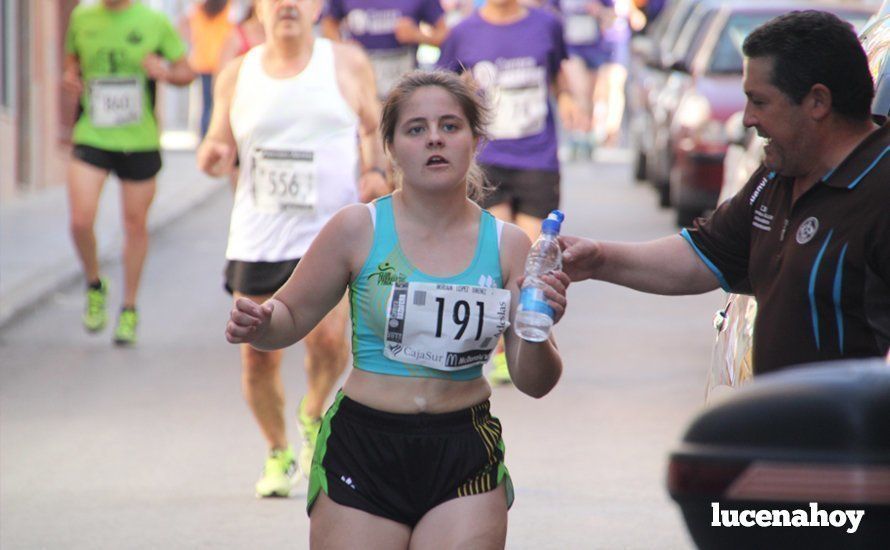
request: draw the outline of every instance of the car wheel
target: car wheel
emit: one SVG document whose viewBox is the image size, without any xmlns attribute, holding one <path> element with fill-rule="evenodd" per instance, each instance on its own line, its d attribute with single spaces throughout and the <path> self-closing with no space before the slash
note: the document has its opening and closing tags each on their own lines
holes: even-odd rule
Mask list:
<svg viewBox="0 0 890 550">
<path fill-rule="evenodd" d="M 676 222 L 677 226 L 683 228 L 692 226 L 695 219 L 703 214 L 698 208 L 678 205 L 676 209 Z"/>
<path fill-rule="evenodd" d="M 646 171 L 647 163 L 646 154 L 642 151 L 637 151 L 634 168 L 635 178 L 637 182 L 645 181 L 647 176 Z"/>
<path fill-rule="evenodd" d="M 656 184 L 656 189 L 658 193 L 659 201 L 659 206 L 663 208 L 668 208 L 672 205 L 671 196 L 671 192 L 669 183 L 663 181 Z"/>
</svg>

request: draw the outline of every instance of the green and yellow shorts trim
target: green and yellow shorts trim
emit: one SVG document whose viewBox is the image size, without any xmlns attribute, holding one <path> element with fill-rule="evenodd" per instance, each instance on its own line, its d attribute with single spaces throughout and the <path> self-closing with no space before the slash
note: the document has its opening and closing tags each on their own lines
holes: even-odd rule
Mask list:
<svg viewBox="0 0 890 550">
<path fill-rule="evenodd" d="M 504 462 L 505 447 L 501 435 L 501 422 L 490 414 L 490 403 L 486 401 L 467 409 L 443 414 L 397 414 L 373 409 L 348 398 L 340 391 L 322 421 L 310 474 L 307 509 L 309 513 L 321 490 L 337 504 L 354 508 L 413 527 L 428 511 L 449 500 L 489 492 L 504 484 L 508 509 L 514 498 L 512 482 Z"/>
</svg>

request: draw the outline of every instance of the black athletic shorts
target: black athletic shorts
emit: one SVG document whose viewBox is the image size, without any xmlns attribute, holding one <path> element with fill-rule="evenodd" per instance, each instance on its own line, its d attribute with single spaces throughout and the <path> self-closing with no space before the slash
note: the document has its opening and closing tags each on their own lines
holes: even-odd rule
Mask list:
<svg viewBox="0 0 890 550">
<path fill-rule="evenodd" d="M 286 282 L 298 264 L 299 259 L 276 262 L 251 262 L 235 260 L 230 260 L 226 263 L 224 288 L 231 294 L 238 293 L 250 296 L 263 296 L 273 294 Z"/>
<path fill-rule="evenodd" d="M 137 182 L 149 180 L 155 176 L 161 170 L 162 162 L 159 151 L 134 152 L 129 153 L 105 150 L 85 145 L 75 145 L 71 154 L 76 158 L 93 166 L 107 170 L 116 174 L 119 179 Z"/>
<path fill-rule="evenodd" d="M 560 175 L 558 171 L 533 170 L 516 169 L 492 165 L 481 165 L 486 177 L 486 186 L 487 194 L 483 200 L 481 206 L 486 209 L 499 204 L 508 203 L 512 211 L 543 219 L 553 210 L 559 208 L 560 190 Z"/>
<path fill-rule="evenodd" d="M 513 500 L 513 488 L 504 460 L 504 448 L 499 420 L 489 414 L 489 400 L 464 410 L 439 414 L 396 414 L 373 409 L 348 398 L 341 391 L 323 418 L 312 463 L 308 493 L 307 514 L 322 490 L 336 503 L 357 509 L 413 527 L 431 509 L 451 499 L 489 492 L 501 484 L 505 485 L 508 509 Z"/>
</svg>

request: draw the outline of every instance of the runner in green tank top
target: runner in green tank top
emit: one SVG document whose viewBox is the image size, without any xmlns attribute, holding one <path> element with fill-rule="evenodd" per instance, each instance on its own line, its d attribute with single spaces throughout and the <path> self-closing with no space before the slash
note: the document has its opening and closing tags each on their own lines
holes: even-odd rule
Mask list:
<svg viewBox="0 0 890 550">
<path fill-rule="evenodd" d="M 147 213 L 155 192 L 155 177 L 161 167 L 159 131 L 154 112 L 157 82 L 165 82 L 180 86 L 190 84 L 194 76 L 186 61 L 184 44 L 165 15 L 132 0 L 103 0 L 99 4 L 78 6 L 72 14 L 65 42 L 66 52 L 63 87 L 80 98 L 80 113 L 73 132 L 73 148 L 68 177 L 72 237 L 88 283 L 86 309 L 83 316 L 84 327 L 90 332 L 98 332 L 105 326 L 107 319 L 105 303 L 108 289 L 106 278 L 100 276 L 93 228 L 102 188 L 109 173 L 114 172 L 121 181 L 125 232 L 123 258 L 125 277 L 122 309 L 114 335 L 116 344 L 135 344 L 137 327 L 136 297 L 148 243 L 146 223 Z"/>
<path fill-rule="evenodd" d="M 563 367 L 554 339 L 533 343 L 520 340 L 508 327 L 514 317 L 530 241 L 517 225 L 499 224 L 468 197 L 468 190 L 482 187 L 474 157 L 480 140 L 485 137 L 486 110 L 473 88 L 454 73 L 414 71 L 404 76 L 389 93 L 382 113 L 381 135 L 402 183 L 398 191 L 369 205 L 352 205 L 341 209 L 320 231 L 285 285 L 262 305 L 246 298 L 237 299 L 225 331 L 228 341 L 266 350 L 281 349 L 301 340 L 337 304 L 348 286 L 355 332 L 354 366 L 330 409 L 323 418 L 311 467 L 307 507 L 310 517 L 310 548 L 454 548 L 497 549 L 505 546 L 508 509 L 513 499 L 512 483 L 504 461 L 505 448 L 500 421 L 490 413 L 491 388 L 480 370 L 503 333 L 515 388 L 533 397 L 543 397 L 555 387 Z M 567 275 L 555 272 L 544 276 L 547 300 L 558 322 L 566 309 Z"/>
</svg>

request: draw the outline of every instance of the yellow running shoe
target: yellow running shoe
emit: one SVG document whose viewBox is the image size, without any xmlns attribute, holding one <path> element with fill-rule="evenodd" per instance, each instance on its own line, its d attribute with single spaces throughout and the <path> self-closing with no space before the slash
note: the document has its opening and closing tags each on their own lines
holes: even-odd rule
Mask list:
<svg viewBox="0 0 890 550">
<path fill-rule="evenodd" d="M 292 447 L 285 449 L 274 449 L 266 459 L 262 477 L 256 483 L 255 490 L 258 498 L 275 497 L 288 497 L 293 487 L 299 479 L 298 470 Z"/>
<path fill-rule="evenodd" d="M 492 362 L 493 367 L 489 373 L 488 378 L 489 382 L 493 385 L 506 385 L 512 383 L 509 371 L 505 352 L 502 352 L 493 355 Z"/>
<path fill-rule="evenodd" d="M 88 288 L 86 295 L 86 307 L 82 318 L 85 329 L 89 332 L 94 333 L 103 329 L 107 322 L 106 302 L 108 290 L 108 283 L 106 278 L 101 277 L 99 289 Z"/>
<path fill-rule="evenodd" d="M 309 478 L 312 460 L 315 450 L 317 438 L 321 425 L 321 419 L 312 417 L 306 414 L 304 407 L 305 397 L 301 400 L 298 412 L 298 429 L 302 438 L 302 444 L 299 457 L 299 466 L 302 473 L 307 479 Z"/>
<path fill-rule="evenodd" d="M 138 313 L 133 309 L 123 309 L 120 314 L 114 336 L 114 343 L 119 346 L 130 346 L 135 344 L 137 340 L 136 331 L 139 320 Z"/>
</svg>

